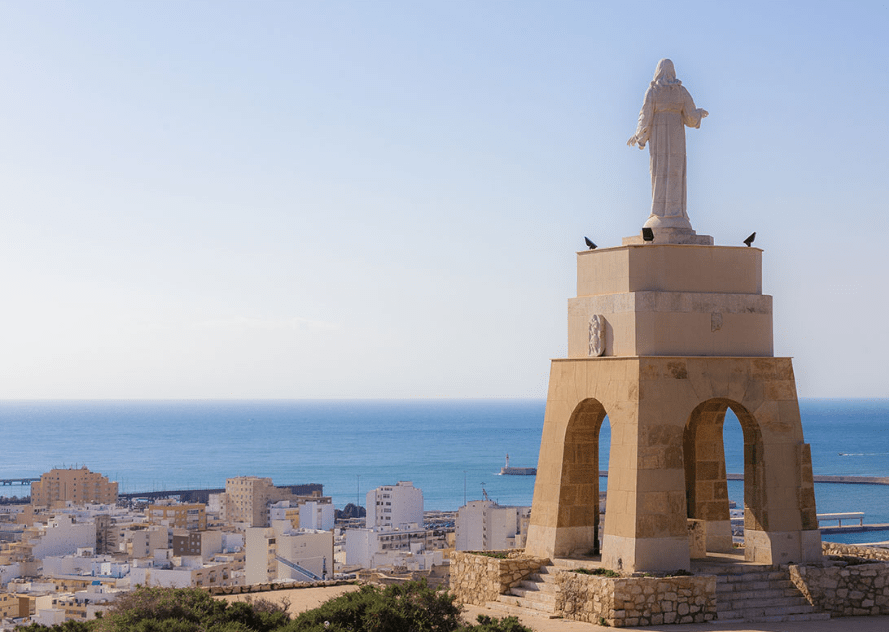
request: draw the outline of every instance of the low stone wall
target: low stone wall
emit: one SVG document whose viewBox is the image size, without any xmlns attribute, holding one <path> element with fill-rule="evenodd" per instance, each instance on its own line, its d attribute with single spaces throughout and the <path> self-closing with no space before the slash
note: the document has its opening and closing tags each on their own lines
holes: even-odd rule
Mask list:
<svg viewBox="0 0 889 632">
<path fill-rule="evenodd" d="M 520 551 L 488 552 L 508 555 L 505 559 L 473 552 L 453 551 L 450 557 L 450 591 L 456 598 L 458 602 L 483 606 L 487 601 L 496 601 L 500 595 L 508 592 L 511 587 L 517 584 L 549 563 L 549 559 L 526 556 Z"/>
<path fill-rule="evenodd" d="M 889 561 L 889 549 L 885 549 L 855 545 L 827 542 L 822 542 L 822 547 L 824 555 L 839 556 L 851 556 L 866 559 L 885 561 Z"/>
<path fill-rule="evenodd" d="M 828 612 L 835 616 L 865 616 L 889 614 L 889 550 L 830 542 L 822 542 L 823 553 L 834 558 L 821 564 L 809 565 L 789 565 L 790 578 L 811 604 L 818 610 Z"/>
<path fill-rule="evenodd" d="M 282 590 L 323 587 L 344 585 L 357 583 L 355 581 L 349 580 L 326 580 L 328 581 L 310 582 L 279 582 L 245 585 L 225 586 L 227 587 L 217 586 L 206 587 L 205 590 L 210 594 L 216 596 L 221 595 L 244 594 Z"/>
<path fill-rule="evenodd" d="M 618 627 L 689 623 L 700 623 L 713 620 L 716 614 L 716 580 L 714 576 L 646 577 L 632 577 L 610 578 L 560 570 L 558 577 L 557 608 L 565 618 L 581 621 Z"/>
<path fill-rule="evenodd" d="M 864 616 L 889 614 L 889 562 L 878 561 L 856 564 L 842 561 L 819 565 L 789 565 L 790 578 L 812 605 L 818 610 L 828 612 L 834 616 Z"/>
</svg>

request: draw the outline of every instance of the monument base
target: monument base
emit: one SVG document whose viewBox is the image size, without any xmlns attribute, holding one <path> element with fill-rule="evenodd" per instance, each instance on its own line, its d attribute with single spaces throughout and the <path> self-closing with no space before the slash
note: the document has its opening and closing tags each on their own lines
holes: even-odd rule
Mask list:
<svg viewBox="0 0 889 632">
<path fill-rule="evenodd" d="M 596 526 L 588 525 L 573 527 L 555 527 L 532 524 L 529 527 L 526 542 L 525 552 L 530 555 L 536 555 L 540 553 L 542 557 L 578 557 L 591 555 L 598 544 L 598 530 Z M 551 548 L 535 548 L 534 543 L 551 543 Z M 526 543 L 531 542 L 530 548 Z"/>
<path fill-rule="evenodd" d="M 618 571 L 630 573 L 640 571 L 667 572 L 690 569 L 689 538 L 685 537 L 639 538 L 605 534 L 603 540 L 602 562 L 604 567 Z"/>
<path fill-rule="evenodd" d="M 705 520 L 706 528 L 706 550 L 712 552 L 733 553 L 734 549 L 732 532 L 730 520 Z"/>
<path fill-rule="evenodd" d="M 764 564 L 775 565 L 798 563 L 817 562 L 822 560 L 822 547 L 820 530 L 810 530 L 779 532 L 768 532 L 757 530 L 745 529 L 745 543 L 744 548 L 746 561 Z"/>
<path fill-rule="evenodd" d="M 653 229 L 654 238 L 653 242 L 645 242 L 641 234 L 623 238 L 622 243 L 623 246 L 632 245 L 641 245 L 647 243 L 651 243 L 659 245 L 667 244 L 686 245 L 698 245 L 713 246 L 714 242 L 713 237 L 708 235 L 698 235 L 695 231 L 690 228 L 659 227 Z"/>
</svg>

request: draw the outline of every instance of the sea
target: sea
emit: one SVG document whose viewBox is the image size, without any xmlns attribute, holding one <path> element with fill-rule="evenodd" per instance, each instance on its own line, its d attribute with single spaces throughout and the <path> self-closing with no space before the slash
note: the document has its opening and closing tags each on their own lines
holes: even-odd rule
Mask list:
<svg viewBox="0 0 889 632">
<path fill-rule="evenodd" d="M 364 505 L 365 493 L 376 487 L 409 480 L 423 491 L 426 510 L 456 510 L 468 500 L 489 498 L 503 505 L 531 505 L 535 477 L 498 475 L 508 453 L 511 466 L 533 467 L 537 464 L 545 407 L 544 400 L 267 400 L 245 401 L 0 401 L 0 479 L 37 477 L 53 468 L 86 467 L 118 482 L 121 493 L 224 487 L 226 478 L 245 475 L 271 477 L 275 484 L 321 483 L 338 509 L 349 503 Z M 800 399 L 805 440 L 811 445 L 815 475 L 889 476 L 889 399 Z M 866 524 L 889 524 L 889 485 L 815 483 L 818 513 L 864 511 Z M 724 431 L 727 471 L 743 473 L 743 441 L 739 421 L 728 412 Z M 835 541 L 858 543 L 889 540 L 889 531 L 824 536 Z M 600 469 L 607 470 L 610 429 L 606 422 L 600 434 Z M 743 481 L 728 481 L 730 498 L 743 507 Z M 0 496 L 27 495 L 27 486 L 0 486 Z M 607 489 L 607 479 L 602 478 L 601 489 Z"/>
</svg>

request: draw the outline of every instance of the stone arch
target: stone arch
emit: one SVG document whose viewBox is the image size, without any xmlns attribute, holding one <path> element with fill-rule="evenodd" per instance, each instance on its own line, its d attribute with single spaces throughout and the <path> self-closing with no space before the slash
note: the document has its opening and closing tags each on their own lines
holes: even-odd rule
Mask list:
<svg viewBox="0 0 889 632">
<path fill-rule="evenodd" d="M 599 493 L 599 435 L 604 420 L 607 414 L 603 405 L 597 399 L 587 398 L 578 403 L 570 416 L 566 427 L 562 463 L 559 511 L 557 527 L 584 527 L 591 528 L 591 542 L 582 543 L 580 547 L 599 553 L 599 526 L 600 522 Z"/>
<path fill-rule="evenodd" d="M 763 454 L 764 450 L 762 431 L 755 417 L 741 403 L 725 398 L 712 398 L 698 405 L 689 416 L 685 426 L 683 448 L 688 518 L 705 521 L 707 551 L 728 552 L 733 551 L 723 436 L 723 428 L 726 412 L 730 407 L 741 424 L 744 441 L 744 530 L 768 531 L 768 518 Z"/>
</svg>

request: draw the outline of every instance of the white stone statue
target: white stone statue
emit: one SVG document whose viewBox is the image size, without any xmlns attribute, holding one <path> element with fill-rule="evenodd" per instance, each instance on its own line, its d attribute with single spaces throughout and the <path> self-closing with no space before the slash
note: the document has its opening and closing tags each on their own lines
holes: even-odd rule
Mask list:
<svg viewBox="0 0 889 632">
<path fill-rule="evenodd" d="M 649 142 L 652 195 L 651 214 L 643 227 L 692 230 L 686 210 L 686 161 L 685 126 L 699 128 L 702 118 L 709 116 L 706 110 L 696 108 L 691 96 L 676 77 L 672 60 L 662 58 L 657 66 L 653 80 L 646 92 L 636 131 L 626 144 L 643 149 Z"/>
</svg>

